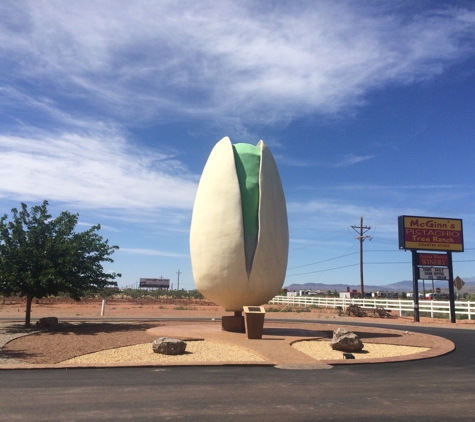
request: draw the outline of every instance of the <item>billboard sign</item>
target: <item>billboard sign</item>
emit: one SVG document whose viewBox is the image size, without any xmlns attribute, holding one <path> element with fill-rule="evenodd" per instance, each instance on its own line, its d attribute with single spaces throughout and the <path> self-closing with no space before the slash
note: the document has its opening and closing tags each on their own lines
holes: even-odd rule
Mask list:
<svg viewBox="0 0 475 422">
<path fill-rule="evenodd" d="M 398 216 L 399 240 L 399 249 L 426 250 L 460 252 L 464 251 L 462 219 L 409 216 Z"/>
<path fill-rule="evenodd" d="M 140 278 L 140 282 L 139 287 L 148 288 L 166 288 L 168 289 L 170 285 L 170 279 L 165 279 L 161 277 L 162 278 Z"/>
<path fill-rule="evenodd" d="M 449 278 L 449 270 L 450 269 L 446 268 L 422 267 L 418 269 L 420 270 L 420 276 L 419 278 L 423 280 L 448 280 Z"/>
<path fill-rule="evenodd" d="M 446 254 L 438 254 L 422 253 L 418 253 L 418 265 L 421 266 L 436 266 L 447 267 L 449 266 L 449 262 L 448 255 Z"/>
</svg>

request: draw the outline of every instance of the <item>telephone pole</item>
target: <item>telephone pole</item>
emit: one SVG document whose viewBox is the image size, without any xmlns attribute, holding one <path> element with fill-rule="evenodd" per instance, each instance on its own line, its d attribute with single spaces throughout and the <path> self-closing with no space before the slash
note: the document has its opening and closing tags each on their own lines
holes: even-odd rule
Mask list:
<svg viewBox="0 0 475 422">
<path fill-rule="evenodd" d="M 177 290 L 179 290 L 179 286 L 180 274 L 182 273 L 179 269 L 177 272 L 178 278 L 177 283 L 178 281 L 177 286 Z"/>
<path fill-rule="evenodd" d="M 363 226 L 363 217 L 360 217 L 360 226 L 350 226 L 359 234 L 354 238 L 359 240 L 360 244 L 360 272 L 361 294 L 361 298 L 364 299 L 364 286 L 363 265 L 363 244 L 364 240 L 369 239 L 371 240 L 371 236 L 364 234 L 372 228 L 369 226 Z"/>
</svg>

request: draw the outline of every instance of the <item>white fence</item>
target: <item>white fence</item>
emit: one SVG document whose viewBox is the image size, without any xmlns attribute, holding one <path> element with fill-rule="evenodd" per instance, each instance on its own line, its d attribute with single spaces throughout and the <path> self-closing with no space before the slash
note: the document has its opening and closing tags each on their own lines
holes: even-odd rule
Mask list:
<svg viewBox="0 0 475 422">
<path fill-rule="evenodd" d="M 393 311 L 398 311 L 401 317 L 404 311 L 405 315 L 413 314 L 414 310 L 414 302 L 410 300 L 384 299 L 357 299 L 305 296 L 275 296 L 268 304 L 288 305 L 305 307 L 314 306 L 329 308 L 334 308 L 341 307 L 344 311 L 350 305 L 356 305 L 367 308 L 383 307 L 385 309 Z M 421 316 L 437 317 L 441 314 L 446 314 L 450 317 L 450 305 L 449 301 L 439 301 L 419 300 L 419 311 Z M 455 313 L 463 318 L 467 318 L 471 320 L 475 313 L 475 302 L 461 301 L 455 301 Z"/>
</svg>

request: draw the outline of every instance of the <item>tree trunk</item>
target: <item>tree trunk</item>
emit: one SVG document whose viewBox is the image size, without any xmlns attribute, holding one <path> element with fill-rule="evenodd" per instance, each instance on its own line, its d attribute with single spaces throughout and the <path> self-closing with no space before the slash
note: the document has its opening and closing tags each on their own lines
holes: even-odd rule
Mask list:
<svg viewBox="0 0 475 422">
<path fill-rule="evenodd" d="M 28 294 L 27 297 L 26 309 L 25 322 L 25 327 L 30 327 L 31 306 L 34 296 L 30 294 Z"/>
</svg>

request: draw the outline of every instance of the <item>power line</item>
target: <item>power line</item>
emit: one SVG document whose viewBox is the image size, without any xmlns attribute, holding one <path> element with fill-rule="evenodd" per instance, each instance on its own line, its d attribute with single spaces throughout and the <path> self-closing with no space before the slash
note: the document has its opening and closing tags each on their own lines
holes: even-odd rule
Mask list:
<svg viewBox="0 0 475 422">
<path fill-rule="evenodd" d="M 287 271 L 300 268 L 327 262 L 356 254 L 359 252 L 350 253 L 327 259 L 306 264 L 298 266 L 287 268 Z M 352 264 L 343 266 L 303 273 L 293 274 L 289 274 L 285 276 L 289 277 L 310 274 L 319 273 L 350 267 L 358 265 L 359 264 Z M 405 264 L 411 264 L 411 261 L 398 261 L 396 262 L 367 262 L 366 265 L 382 265 Z M 401 249 L 388 249 L 384 250 L 378 249 L 371 250 L 367 250 L 366 252 L 401 252 Z M 460 262 L 475 262 L 475 260 L 454 260 L 453 263 Z M 356 232 L 356 228 L 362 228 L 359 226 L 351 226 Z M 475 248 L 466 248 L 465 251 L 475 250 Z M 363 229 L 369 230 L 372 227 L 363 227 Z M 364 236 L 366 240 L 366 238 L 372 239 L 372 236 Z M 359 239 L 359 236 L 355 238 Z"/>
<path fill-rule="evenodd" d="M 357 263 L 355 264 L 351 264 L 343 266 L 326 269 L 322 270 L 318 270 L 309 272 L 293 274 L 287 274 L 286 277 L 291 277 L 295 276 L 311 274 L 331 271 L 355 266 L 360 265 Z M 402 262 L 404 261 L 401 261 L 397 262 L 367 262 L 364 264 L 369 265 L 394 265 L 401 264 L 408 265 L 412 263 L 410 261 Z M 455 262 L 475 262 L 475 260 L 463 260 L 461 261 L 452 261 Z"/>
<path fill-rule="evenodd" d="M 367 262 L 364 264 L 369 265 L 373 265 L 392 264 L 411 264 L 410 260 L 405 262 Z"/>
<path fill-rule="evenodd" d="M 310 274 L 322 272 L 330 271 L 338 269 L 350 267 L 360 265 L 358 264 L 351 264 L 349 265 L 343 266 L 327 269 L 323 270 L 319 270 L 310 272 L 287 275 L 286 276 L 286 277 L 290 277 L 294 276 Z"/>
<path fill-rule="evenodd" d="M 371 250 L 366 250 L 366 252 L 401 252 L 401 250 L 400 249 L 396 249 L 384 250 L 373 249 Z"/>
<path fill-rule="evenodd" d="M 286 270 L 290 270 L 304 267 L 317 264 L 326 262 L 348 256 L 353 255 L 358 253 L 359 252 L 354 252 L 352 253 L 351 253 L 324 260 L 311 263 L 299 266 L 289 268 Z"/>
</svg>

